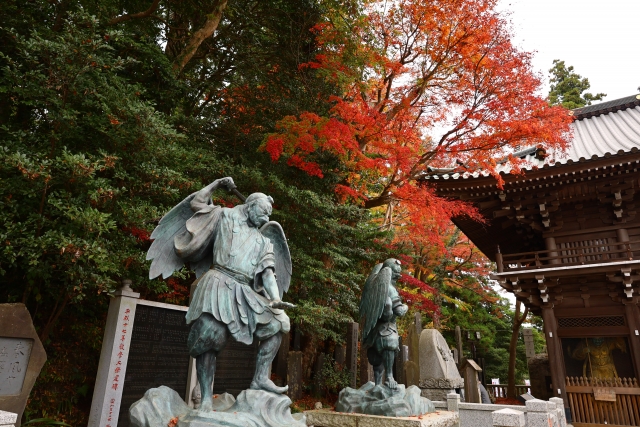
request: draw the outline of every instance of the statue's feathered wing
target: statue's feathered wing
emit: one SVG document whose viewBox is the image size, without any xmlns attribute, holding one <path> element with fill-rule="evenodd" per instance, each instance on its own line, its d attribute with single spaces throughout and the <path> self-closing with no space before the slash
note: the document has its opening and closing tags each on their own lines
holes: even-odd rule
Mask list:
<svg viewBox="0 0 640 427">
<path fill-rule="evenodd" d="M 176 238 L 184 244 L 190 240 L 191 231 L 187 229 L 187 221 L 195 216 L 191 208 L 191 201 L 197 193 L 192 193 L 164 216 L 151 235 L 153 242 L 146 255 L 146 260 L 153 260 L 149 272 L 149 278 L 152 279 L 161 275 L 165 279 L 184 266 L 185 261 L 190 262 L 190 268 L 195 271 L 197 278 L 208 270 L 213 261 L 212 244 L 214 240 L 210 237 L 197 253 L 197 255 L 184 259 L 178 256 L 175 249 Z M 221 209 L 217 206 L 210 206 L 208 223 L 213 224 L 218 219 L 216 214 Z"/>
<path fill-rule="evenodd" d="M 289 249 L 284 232 L 280 224 L 274 221 L 269 221 L 259 229 L 264 236 L 269 238 L 273 246 L 275 258 L 275 271 L 276 279 L 279 290 L 280 299 L 283 299 L 283 294 L 287 292 L 290 285 L 292 273 L 292 263 Z"/>
<path fill-rule="evenodd" d="M 383 312 L 388 293 L 389 286 L 392 276 L 392 271 L 389 267 L 382 268 L 383 264 L 381 263 L 374 267 L 364 285 L 359 309 L 361 320 L 360 322 L 363 328 L 362 341 L 365 342 L 380 318 Z"/>
</svg>

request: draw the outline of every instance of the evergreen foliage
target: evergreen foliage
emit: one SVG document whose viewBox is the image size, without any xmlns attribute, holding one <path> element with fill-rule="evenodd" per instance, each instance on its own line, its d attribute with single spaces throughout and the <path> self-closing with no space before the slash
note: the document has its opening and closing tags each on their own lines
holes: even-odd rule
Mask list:
<svg viewBox="0 0 640 427">
<path fill-rule="evenodd" d="M 549 71 L 550 82 L 549 103 L 552 105 L 561 105 L 568 109 L 574 109 L 583 107 L 592 104 L 593 101 L 599 101 L 608 95 L 603 93 L 593 94 L 587 91 L 591 88 L 588 78 L 584 78 L 575 72 L 573 66 L 566 66 L 565 62 L 557 59 L 553 61 L 553 66 Z"/>
</svg>

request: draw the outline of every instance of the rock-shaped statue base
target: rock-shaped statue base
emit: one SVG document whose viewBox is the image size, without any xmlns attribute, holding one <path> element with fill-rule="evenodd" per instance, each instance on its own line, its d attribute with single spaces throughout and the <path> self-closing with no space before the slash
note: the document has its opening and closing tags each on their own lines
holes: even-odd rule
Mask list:
<svg viewBox="0 0 640 427">
<path fill-rule="evenodd" d="M 415 386 L 411 386 L 405 389 L 405 385 L 399 384 L 397 390 L 392 390 L 388 387 L 383 385 L 377 387 L 373 382 L 369 382 L 358 389 L 354 389 L 347 387 L 340 392 L 335 411 L 339 412 L 354 413 L 395 417 L 404 417 L 421 415 L 426 413 L 435 411 L 435 407 L 431 401 L 421 396 L 421 392 L 419 388 Z"/>
<path fill-rule="evenodd" d="M 142 398 L 133 404 L 130 409 L 131 427 L 154 427 L 172 425 L 179 427 L 302 427 L 307 425 L 303 417 L 296 419 L 292 416 L 289 408 L 291 401 L 287 396 L 260 390 L 246 390 L 241 392 L 236 400 L 228 394 L 221 395 L 214 399 L 214 412 L 207 412 L 189 408 L 176 392 L 169 387 L 162 387 L 149 389 Z"/>
</svg>

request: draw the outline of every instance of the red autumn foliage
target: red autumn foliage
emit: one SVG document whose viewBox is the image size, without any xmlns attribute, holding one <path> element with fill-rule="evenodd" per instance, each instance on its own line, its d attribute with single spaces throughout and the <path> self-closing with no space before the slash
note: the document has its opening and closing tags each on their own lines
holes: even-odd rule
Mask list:
<svg viewBox="0 0 640 427">
<path fill-rule="evenodd" d="M 313 27 L 321 50 L 314 61 L 299 67 L 322 75 L 339 89 L 339 93 L 326 101 L 332 106 L 327 117 L 308 112 L 286 117 L 279 122 L 275 133 L 267 137 L 262 147 L 275 162 L 284 157 L 288 164 L 319 178 L 323 178 L 321 155 L 329 153 L 339 159 L 345 174 L 335 191 L 341 198 L 355 200 L 369 208 L 394 205 L 402 211 L 402 225 L 415 228 L 408 234 L 425 236 L 436 243 L 448 217 L 459 215 L 479 216 L 467 205 L 438 198 L 421 180 L 431 167 L 446 167 L 456 163 L 465 165 L 459 170 L 484 170 L 502 181 L 496 170 L 499 161 L 506 157 L 517 172 L 521 162 L 508 154 L 536 144 L 546 150 L 563 150 L 568 142 L 570 117 L 562 107 L 552 107 L 536 93 L 542 84 L 531 68 L 531 55 L 512 46 L 508 22 L 494 9 L 498 0 L 438 0 L 427 2 L 401 0 L 396 2 L 373 1 L 365 3 L 363 18 L 348 25 L 336 17 Z"/>
<path fill-rule="evenodd" d="M 133 226 L 131 227 L 123 227 L 122 230 L 127 233 L 129 233 L 137 239 L 138 241 L 143 242 L 149 242 L 150 240 L 150 232 L 144 229 L 138 228 Z"/>
<path fill-rule="evenodd" d="M 404 303 L 417 310 L 424 313 L 427 313 L 431 316 L 439 314 L 440 309 L 433 299 L 437 291 L 433 288 L 425 283 L 406 274 L 402 274 L 398 281 L 398 291 L 404 302 Z"/>
<path fill-rule="evenodd" d="M 185 305 L 188 301 L 189 295 L 189 288 L 181 283 L 178 279 L 172 277 L 165 281 L 169 289 L 168 292 L 159 294 L 157 297 L 160 300 L 169 303 Z"/>
</svg>

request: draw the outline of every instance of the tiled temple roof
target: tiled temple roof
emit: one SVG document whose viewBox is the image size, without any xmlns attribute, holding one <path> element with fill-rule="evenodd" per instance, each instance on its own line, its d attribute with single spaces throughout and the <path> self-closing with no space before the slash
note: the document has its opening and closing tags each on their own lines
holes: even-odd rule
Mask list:
<svg viewBox="0 0 640 427">
<path fill-rule="evenodd" d="M 632 96 L 572 110 L 575 120 L 571 125 L 573 134 L 573 138 L 566 153 L 561 154 L 547 153 L 546 157 L 537 155 L 535 146 L 513 154 L 526 161 L 523 170 L 528 170 L 546 168 L 586 161 L 637 151 L 640 147 L 640 95 Z M 457 179 L 470 179 L 489 176 L 488 172 L 484 171 L 468 172 L 457 172 L 461 168 L 451 169 L 433 169 L 424 178 L 430 181 Z M 498 171 L 503 174 L 508 174 L 510 170 L 508 163 L 498 166 Z"/>
</svg>

